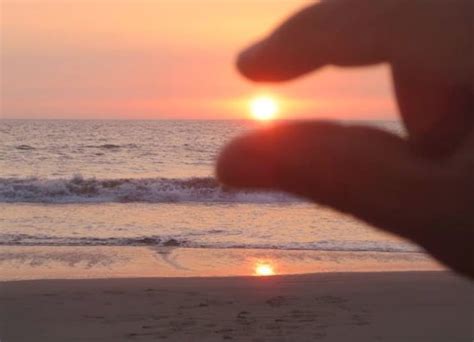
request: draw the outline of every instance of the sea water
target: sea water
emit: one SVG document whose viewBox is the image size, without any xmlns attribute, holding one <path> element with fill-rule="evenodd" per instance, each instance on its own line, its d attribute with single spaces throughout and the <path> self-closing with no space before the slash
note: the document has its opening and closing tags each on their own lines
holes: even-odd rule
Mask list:
<svg viewBox="0 0 474 342">
<path fill-rule="evenodd" d="M 161 255 L 160 247 L 169 248 L 184 255 L 191 249 L 208 253 L 206 258 L 213 257 L 224 258 L 239 250 L 283 255 L 300 251 L 323 253 L 338 265 L 350 256 L 396 261 L 404 259 L 414 265 L 425 257 L 423 250 L 408 241 L 373 228 L 361 221 L 333 210 L 284 193 L 244 191 L 222 187 L 214 178 L 214 164 L 220 149 L 233 137 L 256 128 L 262 124 L 246 121 L 135 121 L 1 120 L 0 126 L 0 263 L 20 268 L 28 266 L 30 273 L 35 263 L 43 264 L 52 261 L 72 264 L 66 252 L 56 255 L 58 251 L 76 251 L 74 265 L 90 259 L 91 252 L 113 247 L 116 264 L 120 264 L 120 256 L 130 253 L 130 247 L 140 247 Z M 402 134 L 399 123 L 389 121 L 364 123 Z M 77 254 L 78 248 L 87 252 Z"/>
</svg>

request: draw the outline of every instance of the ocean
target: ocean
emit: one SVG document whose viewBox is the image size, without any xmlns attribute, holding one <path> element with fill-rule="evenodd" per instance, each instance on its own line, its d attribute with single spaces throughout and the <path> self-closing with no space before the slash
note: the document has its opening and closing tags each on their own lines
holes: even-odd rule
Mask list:
<svg viewBox="0 0 474 342">
<path fill-rule="evenodd" d="M 259 127 L 262 123 L 247 121 L 135 121 L 1 120 L 0 125 L 0 268 L 0 279 L 40 277 L 59 264 L 89 270 L 96 268 L 120 268 L 123 255 L 131 265 L 137 250 L 161 257 L 172 249 L 175 261 L 166 267 L 176 268 L 169 275 L 205 275 L 210 273 L 199 266 L 192 268 L 186 258 L 188 266 L 178 265 L 177 258 L 192 252 L 195 258 L 225 258 L 236 253 L 240 255 L 269 255 L 286 258 L 286 272 L 292 273 L 291 264 L 295 254 L 301 255 L 308 267 L 323 259 L 341 267 L 349 258 L 352 262 L 358 258 L 376 263 L 383 270 L 389 263 L 415 269 L 423 268 L 431 261 L 419 247 L 407 241 L 376 229 L 352 217 L 284 193 L 244 191 L 222 187 L 214 178 L 214 164 L 220 148 L 233 137 Z M 398 122 L 364 122 L 401 134 Z M 224 266 L 215 274 L 230 275 L 238 272 Z M 238 265 L 239 256 L 231 265 Z M 140 276 L 139 267 L 133 273 Z M 96 269 L 96 275 L 103 271 Z"/>
</svg>

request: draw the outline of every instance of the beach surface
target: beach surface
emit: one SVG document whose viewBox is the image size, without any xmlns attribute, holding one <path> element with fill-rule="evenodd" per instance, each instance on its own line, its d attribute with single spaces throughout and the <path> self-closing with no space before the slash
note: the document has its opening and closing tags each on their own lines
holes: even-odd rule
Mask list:
<svg viewBox="0 0 474 342">
<path fill-rule="evenodd" d="M 426 272 L 323 273 L 319 274 L 257 277 L 158 278 L 11 281 L 0 283 L 0 338 L 1 342 L 22 341 L 221 341 L 225 340 L 246 341 L 467 341 L 473 340 L 474 288 L 470 281 L 444 271 Z"/>
</svg>

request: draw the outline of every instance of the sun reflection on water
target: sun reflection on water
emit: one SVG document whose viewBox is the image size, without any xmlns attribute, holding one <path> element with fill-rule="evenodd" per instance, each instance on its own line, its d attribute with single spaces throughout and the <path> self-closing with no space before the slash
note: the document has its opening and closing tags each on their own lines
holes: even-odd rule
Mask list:
<svg viewBox="0 0 474 342">
<path fill-rule="evenodd" d="M 267 262 L 257 262 L 255 265 L 254 271 L 254 275 L 259 276 L 270 276 L 275 275 L 275 273 L 274 266 L 271 264 Z"/>
</svg>

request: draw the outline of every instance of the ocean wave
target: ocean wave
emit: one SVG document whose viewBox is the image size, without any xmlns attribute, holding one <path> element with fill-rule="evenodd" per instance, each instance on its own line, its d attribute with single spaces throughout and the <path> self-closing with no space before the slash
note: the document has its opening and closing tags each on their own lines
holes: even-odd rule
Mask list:
<svg viewBox="0 0 474 342">
<path fill-rule="evenodd" d="M 17 234 L 0 234 L 0 246 L 72 246 L 76 247 L 85 246 L 148 247 L 169 247 L 221 249 L 260 249 L 283 250 L 321 251 L 332 252 L 376 252 L 399 253 L 423 253 L 422 249 L 412 244 L 386 241 L 355 241 L 333 240 L 323 240 L 311 242 L 260 243 L 258 242 L 249 243 L 221 242 L 206 242 L 193 240 L 193 236 L 157 236 L 117 237 L 106 237 L 102 238 L 94 237 L 73 237 L 38 235 Z"/>
<path fill-rule="evenodd" d="M 140 202 L 155 203 L 198 202 L 211 203 L 215 202 L 256 203 L 288 203 L 300 200 L 281 193 L 271 192 L 239 191 L 221 186 L 213 177 L 174 179 L 167 178 L 109 179 L 84 178 L 80 176 L 76 176 L 66 179 L 24 178 L 0 178 L 0 203 L 119 203 Z"/>
</svg>

